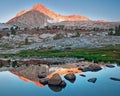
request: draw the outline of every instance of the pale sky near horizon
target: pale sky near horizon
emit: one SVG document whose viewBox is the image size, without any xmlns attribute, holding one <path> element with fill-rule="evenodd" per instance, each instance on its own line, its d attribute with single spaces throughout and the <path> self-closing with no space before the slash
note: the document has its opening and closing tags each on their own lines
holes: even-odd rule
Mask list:
<svg viewBox="0 0 120 96">
<path fill-rule="evenodd" d="M 120 0 L 75 0 L 77 1 L 73 0 L 0 0 L 0 23 L 6 22 L 13 17 L 19 12 L 22 10 L 26 9 L 27 10 L 33 8 L 31 7 L 37 4 L 42 4 L 44 5 L 51 10 L 55 11 L 57 13 L 64 15 L 78 14 L 84 16 L 85 16 L 93 20 L 101 20 L 116 21 L 120 21 Z"/>
</svg>

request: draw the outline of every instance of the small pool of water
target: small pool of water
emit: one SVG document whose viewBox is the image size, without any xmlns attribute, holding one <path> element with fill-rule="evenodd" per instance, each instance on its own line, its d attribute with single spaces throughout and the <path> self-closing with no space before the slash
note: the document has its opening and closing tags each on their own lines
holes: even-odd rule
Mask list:
<svg viewBox="0 0 120 96">
<path fill-rule="evenodd" d="M 0 96 L 120 96 L 120 81 L 116 81 L 110 80 L 110 77 L 115 77 L 120 78 L 120 67 L 116 66 L 117 67 L 111 68 L 104 67 L 101 71 L 95 72 L 89 72 L 81 73 L 86 75 L 86 77 L 82 77 L 78 74 L 76 74 L 76 80 L 72 82 L 66 81 L 62 75 L 62 77 L 65 81 L 67 83 L 66 87 L 62 89 L 60 88 L 51 87 L 46 85 L 46 86 L 41 87 L 36 85 L 32 82 L 26 82 L 22 80 L 15 75 L 11 73 L 8 71 L 0 72 Z M 97 78 L 97 81 L 94 83 L 92 83 L 88 82 L 88 79 L 93 77 Z"/>
</svg>

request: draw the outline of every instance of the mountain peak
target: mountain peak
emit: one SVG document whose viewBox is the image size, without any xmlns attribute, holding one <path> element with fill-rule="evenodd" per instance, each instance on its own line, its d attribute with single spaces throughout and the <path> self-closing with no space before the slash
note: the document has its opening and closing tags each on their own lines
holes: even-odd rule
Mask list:
<svg viewBox="0 0 120 96">
<path fill-rule="evenodd" d="M 47 9 L 44 5 L 40 4 L 37 4 L 33 6 L 32 9 L 33 10 L 38 10 L 43 9 Z"/>
<path fill-rule="evenodd" d="M 28 17 L 27 18 L 28 15 L 25 15 L 29 13 L 29 14 L 29 18 L 30 16 L 33 21 L 30 22 L 37 22 L 34 20 L 37 20 L 32 18 L 36 18 L 40 17 L 41 19 L 41 21 L 44 17 L 38 16 L 38 15 L 41 15 L 41 13 L 44 14 L 44 15 L 47 19 L 47 17 L 53 20 L 60 21 L 90 21 L 90 19 L 84 16 L 77 15 L 77 14 L 66 16 L 56 13 L 53 11 L 49 9 L 45 6 L 41 4 L 37 4 L 35 5 L 29 10 L 23 10 L 18 13 L 15 17 L 8 21 L 8 23 L 15 22 L 19 22 L 17 21 L 22 22 L 22 19 L 19 18 L 26 18 L 23 20 L 27 20 L 24 22 L 29 22 L 27 21 Z M 38 14 L 37 15 L 38 17 L 34 17 L 37 16 L 34 14 Z M 34 11 L 36 12 L 33 12 Z M 18 20 L 19 19 L 21 20 Z"/>
<path fill-rule="evenodd" d="M 90 19 L 84 16 L 82 16 L 75 14 L 74 16 L 74 14 L 69 16 L 65 16 L 60 14 L 58 14 L 48 9 L 48 8 L 41 4 L 35 4 L 37 5 L 33 6 L 31 10 L 35 10 L 40 12 L 56 20 L 69 21 L 86 21 L 90 20 Z"/>
<path fill-rule="evenodd" d="M 24 10 L 20 11 L 19 13 L 17 13 L 16 17 L 20 16 L 26 13 L 27 11 L 28 10 Z"/>
</svg>

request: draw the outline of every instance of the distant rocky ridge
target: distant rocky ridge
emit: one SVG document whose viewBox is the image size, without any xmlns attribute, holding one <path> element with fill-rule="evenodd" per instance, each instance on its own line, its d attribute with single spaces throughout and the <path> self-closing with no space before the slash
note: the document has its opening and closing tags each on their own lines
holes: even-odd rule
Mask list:
<svg viewBox="0 0 120 96">
<path fill-rule="evenodd" d="M 115 28 L 115 26 L 119 26 L 120 24 L 120 22 L 105 22 L 91 21 L 65 21 L 61 22 L 55 23 L 50 24 L 53 26 L 54 25 L 58 26 L 56 25 L 63 25 L 69 28 L 69 27 L 73 27 L 74 30 L 74 28 L 77 29 L 89 29 L 89 30 L 94 28 L 107 29 L 111 28 Z"/>
<path fill-rule="evenodd" d="M 90 19 L 84 16 L 76 15 L 65 16 L 63 15 L 58 14 L 50 10 L 43 5 L 42 4 L 38 4 L 34 6 L 33 5 L 32 9 L 28 10 L 23 10 L 17 14 L 14 18 L 8 21 L 9 22 L 13 21 L 14 20 L 18 17 L 19 17 L 28 12 L 33 11 L 37 11 L 44 14 L 49 17 L 55 20 L 62 21 L 86 21 L 90 20 Z"/>
<path fill-rule="evenodd" d="M 120 22 L 108 22 L 104 20 L 99 20 L 95 21 L 91 20 L 88 18 L 84 16 L 76 15 L 64 16 L 56 13 L 50 10 L 43 5 L 42 4 L 38 4 L 34 6 L 29 10 L 24 10 L 19 13 L 13 18 L 7 22 L 8 24 L 17 25 L 21 27 L 26 28 L 24 27 L 31 28 L 39 27 L 41 28 L 48 25 L 57 25 L 74 26 L 79 26 L 80 28 L 83 27 L 92 28 L 97 27 L 104 28 L 108 29 L 106 28 L 112 28 L 110 27 L 114 28 L 115 26 L 120 24 Z"/>
</svg>

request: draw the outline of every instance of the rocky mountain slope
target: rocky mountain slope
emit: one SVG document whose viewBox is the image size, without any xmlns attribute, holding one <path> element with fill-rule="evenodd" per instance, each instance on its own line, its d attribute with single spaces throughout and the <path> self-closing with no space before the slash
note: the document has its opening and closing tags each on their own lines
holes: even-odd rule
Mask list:
<svg viewBox="0 0 120 96">
<path fill-rule="evenodd" d="M 37 11 L 44 14 L 49 17 L 55 20 L 62 21 L 84 21 L 82 20 L 86 21 L 90 20 L 90 19 L 84 16 L 76 15 L 65 16 L 63 15 L 58 14 L 50 10 L 43 5 L 42 4 L 38 4 L 34 6 L 33 5 L 32 9 L 28 10 L 23 10 L 17 14 L 14 18 L 8 21 L 8 23 L 11 22 L 17 18 L 28 12 L 33 11 Z"/>
<path fill-rule="evenodd" d="M 115 28 L 115 26 L 119 26 L 120 24 L 120 22 L 105 22 L 91 21 L 62 21 L 64 22 L 53 23 L 49 25 L 51 26 L 56 25 L 54 26 L 59 25 L 63 25 L 67 28 L 71 28 L 69 29 L 74 28 L 72 29 L 76 28 L 85 29 L 89 29 L 89 30 L 94 28 L 107 29 L 111 28 Z"/>
<path fill-rule="evenodd" d="M 91 20 L 88 18 L 84 16 L 76 15 L 64 16 L 56 13 L 50 10 L 43 5 L 42 4 L 38 4 L 34 6 L 29 10 L 24 10 L 19 13 L 13 18 L 6 23 L 10 24 L 15 25 L 25 28 L 27 27 L 28 28 L 43 27 L 47 25 L 59 25 L 72 26 L 76 26 L 80 28 L 81 28 L 85 27 L 84 28 L 88 27 L 86 28 L 91 28 L 93 29 L 95 27 L 106 29 L 110 28 L 114 28 L 116 26 L 120 24 L 120 22 L 108 22 L 104 20 L 99 20 L 95 21 Z"/>
<path fill-rule="evenodd" d="M 28 11 L 28 12 L 20 16 L 18 16 L 15 18 L 11 19 L 8 23 L 13 24 L 20 26 L 29 28 L 40 27 L 46 26 L 48 22 L 46 21 L 51 19 L 52 20 L 51 18 L 47 16 L 40 12 L 33 10 L 32 11 Z"/>
<path fill-rule="evenodd" d="M 13 26 L 12 25 L 3 23 L 0 23 L 0 30 L 3 30 L 7 28 L 9 29 Z"/>
<path fill-rule="evenodd" d="M 43 5 L 42 4 L 38 4 L 34 6 L 33 7 L 33 8 L 29 10 L 24 10 L 17 14 L 14 18 L 11 19 L 6 23 L 10 24 L 17 25 L 21 27 L 22 25 L 22 27 L 26 27 L 30 28 L 33 27 L 31 28 L 37 27 L 41 27 L 45 26 L 49 23 L 54 23 L 62 21 L 89 21 L 90 19 L 86 17 L 78 15 L 76 15 L 64 16 L 56 13 L 50 10 Z"/>
</svg>

